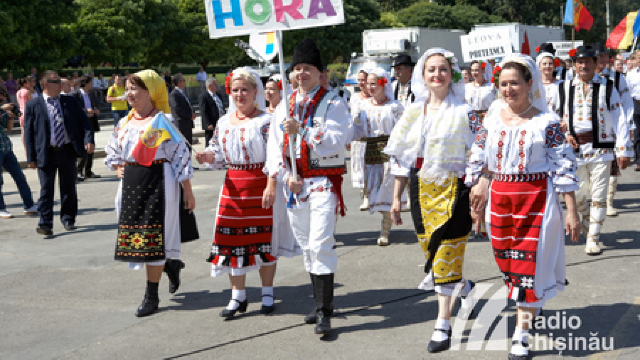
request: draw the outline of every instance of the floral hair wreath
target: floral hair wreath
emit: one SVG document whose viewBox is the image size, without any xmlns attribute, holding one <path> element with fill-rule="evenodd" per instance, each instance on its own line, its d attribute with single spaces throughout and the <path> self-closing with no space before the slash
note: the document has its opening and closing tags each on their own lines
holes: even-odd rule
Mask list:
<svg viewBox="0 0 640 360">
<path fill-rule="evenodd" d="M 480 65 L 482 70 L 484 70 L 486 66 L 486 62 L 484 60 L 480 60 L 478 61 Z"/>
<path fill-rule="evenodd" d="M 499 87 L 499 77 L 501 70 L 502 70 L 500 66 L 496 66 L 493 70 L 493 76 L 491 79 L 492 84 L 497 88 Z"/>
<path fill-rule="evenodd" d="M 278 80 L 277 83 L 277 87 L 280 89 L 278 90 L 283 90 L 282 80 Z"/>
<path fill-rule="evenodd" d="M 232 72 L 228 74 L 225 80 L 225 84 L 226 94 L 230 95 L 231 93 L 231 81 L 233 74 Z"/>
<path fill-rule="evenodd" d="M 461 72 L 457 66 L 451 66 L 452 70 L 452 79 L 454 83 L 456 83 L 462 79 L 463 77 Z M 445 54 L 445 58 L 453 65 L 454 64 L 458 65 L 458 61 L 457 59 L 452 53 L 448 52 L 449 53 Z"/>
<path fill-rule="evenodd" d="M 383 76 L 379 78 L 377 82 L 381 87 L 385 87 L 386 83 L 387 85 L 387 79 Z"/>
</svg>

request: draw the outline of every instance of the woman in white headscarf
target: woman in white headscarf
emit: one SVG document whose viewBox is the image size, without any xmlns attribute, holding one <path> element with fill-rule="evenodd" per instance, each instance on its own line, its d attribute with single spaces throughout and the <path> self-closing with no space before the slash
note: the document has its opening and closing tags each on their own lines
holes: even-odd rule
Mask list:
<svg viewBox="0 0 640 360">
<path fill-rule="evenodd" d="M 471 83 L 466 84 L 465 91 L 465 100 L 472 108 L 472 110 L 478 111 L 483 117 L 492 104 L 496 100 L 497 96 L 496 88 L 490 82 L 492 71 L 492 67 L 489 62 L 472 61 L 470 67 L 473 80 Z"/>
<path fill-rule="evenodd" d="M 566 224 L 567 233 L 571 233 L 572 241 L 577 242 L 580 231 L 574 191 L 578 190 L 577 165 L 575 154 L 562 133 L 558 116 L 548 111 L 541 74 L 535 62 L 528 55 L 514 54 L 505 58 L 497 70 L 502 101 L 500 106 L 493 106 L 484 119 L 483 127 L 473 147 L 465 179 L 466 186 L 472 186 L 471 203 L 472 211 L 484 213 L 485 203 L 489 202 L 485 220 L 494 251 L 494 255 L 508 289 L 509 298 L 515 300 L 518 307 L 518 318 L 509 359 L 528 359 L 528 348 L 527 337 L 531 322 L 546 301 L 556 296 L 558 291 L 562 291 L 566 283 L 563 218 L 562 210 L 556 194 L 562 193 L 567 207 Z M 492 174 L 488 177 L 482 177 L 487 171 Z"/>
<path fill-rule="evenodd" d="M 276 108 L 279 104 L 283 97 L 283 83 L 280 74 L 275 74 L 269 77 L 265 85 L 265 93 L 266 101 L 268 101 L 269 105 L 266 109 L 266 112 L 273 114 Z"/>
<path fill-rule="evenodd" d="M 542 82 L 544 86 L 545 92 L 546 103 L 549 110 L 554 113 L 558 113 L 560 108 L 560 100 L 558 92 L 559 86 L 557 85 L 563 81 L 561 80 L 557 80 L 554 75 L 555 67 L 555 58 L 553 54 L 548 52 L 541 52 L 536 59 L 536 63 L 542 75 Z"/>
<path fill-rule="evenodd" d="M 262 282 L 262 304 L 261 313 L 268 314 L 274 310 L 273 295 L 273 281 L 276 269 L 276 262 L 279 255 L 291 256 L 301 253 L 295 242 L 286 219 L 284 195 L 276 191 L 276 179 L 268 177 L 267 142 L 272 115 L 266 112 L 265 96 L 261 80 L 255 72 L 246 68 L 235 69 L 229 76 L 225 84 L 230 98 L 230 111 L 218 121 L 213 137 L 205 150 L 196 155 L 197 160 L 216 170 L 228 169 L 220 195 L 212 248 L 208 261 L 212 263 L 211 275 L 216 277 L 228 273 L 232 288 L 232 299 L 219 316 L 232 319 L 236 312 L 244 313 L 247 308 L 245 281 L 247 272 L 258 269 Z"/>
<path fill-rule="evenodd" d="M 458 294 L 463 298 L 458 317 L 469 317 L 473 302 L 469 294 L 474 285 L 462 276 L 464 252 L 472 224 L 469 208 L 469 191 L 463 181 L 467 153 L 474 141 L 476 129 L 481 129 L 479 118 L 464 101 L 464 82 L 454 54 L 444 49 L 434 47 L 421 56 L 413 73 L 411 83 L 416 99 L 406 110 L 392 132 L 384 152 L 391 157 L 392 166 L 391 171 L 396 176 L 391 214 L 396 224 L 401 224 L 401 195 L 408 179 L 410 179 L 410 190 L 411 212 L 416 232 L 426 258 L 425 272 L 427 276 L 419 288 L 427 290 L 435 289 L 438 294 L 439 311 L 434 331 L 428 346 L 428 352 L 438 352 L 450 348 L 451 327 L 449 323 L 455 298 Z"/>
<path fill-rule="evenodd" d="M 369 200 L 369 213 L 379 212 L 383 215 L 381 232 L 376 244 L 386 246 L 389 242 L 388 238 L 392 222 L 390 210 L 393 199 L 394 176 L 390 172 L 389 157 L 381 152 L 386 145 L 389 135 L 400 118 L 404 110 L 400 102 L 394 99 L 390 76 L 383 68 L 374 68 L 368 73 L 366 87 L 371 96 L 369 100 L 360 102 L 360 111 L 354 115 L 354 139 L 359 139 L 366 143 L 364 172 L 365 186 L 365 195 Z M 406 208 L 406 197 L 401 204 Z"/>
</svg>

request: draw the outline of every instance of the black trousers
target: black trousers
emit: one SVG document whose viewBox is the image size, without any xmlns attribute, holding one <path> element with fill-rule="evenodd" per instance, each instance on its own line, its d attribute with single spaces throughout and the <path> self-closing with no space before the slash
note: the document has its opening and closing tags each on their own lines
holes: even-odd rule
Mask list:
<svg viewBox="0 0 640 360">
<path fill-rule="evenodd" d="M 63 146 L 61 150 L 56 151 L 49 149 L 49 162 L 43 166 L 38 168 L 38 174 L 41 188 L 37 208 L 40 219 L 38 224 L 53 227 L 53 217 L 54 189 L 56 173 L 58 174 L 60 197 L 61 201 L 60 217 L 63 224 L 74 224 L 78 209 L 78 202 L 76 190 L 76 161 L 77 155 L 72 145 L 68 144 Z"/>
<path fill-rule="evenodd" d="M 94 155 L 92 154 L 87 154 L 86 158 L 79 158 L 77 169 L 78 174 L 82 175 L 87 176 L 92 173 L 92 168 Z"/>
<path fill-rule="evenodd" d="M 177 126 L 179 130 L 191 146 L 192 142 L 192 131 L 193 121 L 189 119 L 190 120 L 177 120 Z"/>
<path fill-rule="evenodd" d="M 635 161 L 637 166 L 640 166 L 640 114 L 634 114 L 633 119 L 636 126 L 636 128 L 634 131 L 634 145 Z"/>
<path fill-rule="evenodd" d="M 214 131 L 215 130 L 205 130 L 205 146 L 206 148 L 209 144 L 210 139 L 213 137 Z"/>
</svg>

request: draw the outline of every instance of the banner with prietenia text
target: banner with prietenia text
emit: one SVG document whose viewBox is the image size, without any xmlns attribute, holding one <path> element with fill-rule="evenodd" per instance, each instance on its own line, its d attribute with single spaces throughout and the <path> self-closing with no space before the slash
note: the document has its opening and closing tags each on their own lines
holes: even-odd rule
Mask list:
<svg viewBox="0 0 640 360">
<path fill-rule="evenodd" d="M 233 36 L 246 35 L 251 33 L 278 30 L 286 30 L 335 25 L 344 23 L 344 11 L 342 0 L 204 0 L 210 38 L 220 38 Z"/>
<path fill-rule="evenodd" d="M 512 45 L 509 32 L 501 29 L 482 29 L 478 30 L 474 30 L 467 35 L 460 36 L 462 54 L 464 63 L 469 63 L 474 60 L 484 60 L 500 58 L 513 52 Z"/>
</svg>

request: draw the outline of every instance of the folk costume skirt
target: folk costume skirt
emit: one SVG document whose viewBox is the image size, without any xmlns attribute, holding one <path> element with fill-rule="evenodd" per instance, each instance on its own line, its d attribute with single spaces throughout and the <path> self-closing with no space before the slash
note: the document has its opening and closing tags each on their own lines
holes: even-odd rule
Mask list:
<svg viewBox="0 0 640 360">
<path fill-rule="evenodd" d="M 390 164 L 388 156 L 380 151 L 385 147 L 389 137 L 388 135 L 371 138 L 367 138 L 366 147 L 364 171 L 366 180 L 365 184 L 365 190 L 370 203 L 369 212 L 372 214 L 376 212 L 386 212 L 390 211 L 393 200 L 395 177 L 390 171 Z M 406 194 L 404 191 L 401 198 L 401 209 L 407 209 L 407 204 Z"/>
<path fill-rule="evenodd" d="M 425 181 L 418 176 L 419 169 L 412 168 L 410 178 L 410 187 L 411 213 L 417 235 L 426 259 L 425 273 L 429 274 L 428 278 L 432 278 L 434 284 L 423 284 L 423 289 L 432 289 L 432 285 L 443 285 L 461 282 L 465 248 L 472 225 L 472 221 L 469 208 L 469 190 L 461 179 L 454 177 L 449 178 L 443 185 Z"/>
<path fill-rule="evenodd" d="M 131 268 L 137 269 L 142 268 L 142 263 L 158 266 L 162 266 L 167 258 L 178 258 L 180 251 L 180 233 L 178 212 L 179 200 L 179 184 L 173 179 L 168 163 L 161 160 L 154 162 L 150 167 L 134 164 L 126 164 L 124 177 L 121 181 L 116 199 L 116 208 L 119 220 L 118 233 L 115 254 L 116 260 L 129 262 Z"/>
<path fill-rule="evenodd" d="M 212 263 L 211 276 L 218 276 L 227 273 L 233 276 L 243 275 L 252 270 L 256 270 L 265 265 L 273 265 L 278 259 L 272 255 L 273 207 L 268 209 L 262 208 L 262 196 L 267 183 L 267 176 L 263 172 L 262 167 L 251 166 L 246 170 L 230 168 L 227 172 L 220 195 L 213 241 L 210 255 L 207 261 Z"/>
<path fill-rule="evenodd" d="M 534 175 L 497 175 L 492 182 L 488 207 L 486 215 L 487 229 L 492 242 L 495 259 L 499 267 L 508 290 L 508 296 L 517 302 L 518 306 L 533 307 L 542 307 L 547 300 L 563 290 L 566 282 L 563 216 L 558 197 L 552 187 L 551 180 L 544 174 Z M 522 181 L 526 176 L 537 176 L 537 180 Z"/>
</svg>

